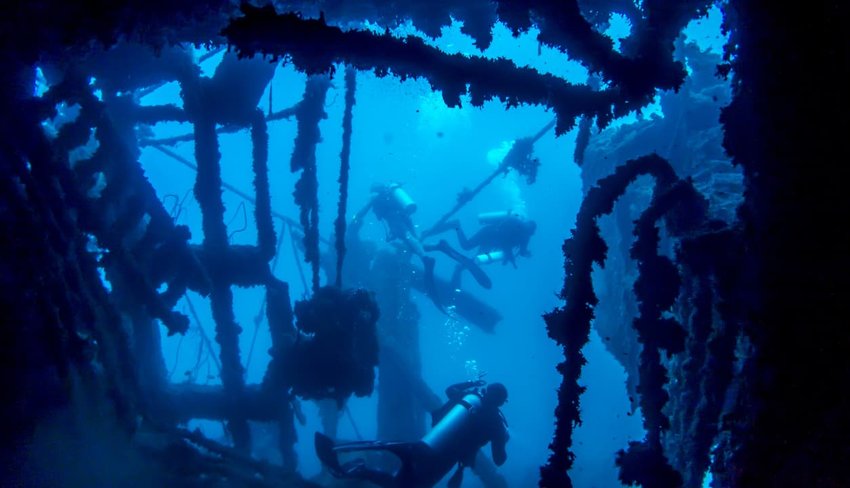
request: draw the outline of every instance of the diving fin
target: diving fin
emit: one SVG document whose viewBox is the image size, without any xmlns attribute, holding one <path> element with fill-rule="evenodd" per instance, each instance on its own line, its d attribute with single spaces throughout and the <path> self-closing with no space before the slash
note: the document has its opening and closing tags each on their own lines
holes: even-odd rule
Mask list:
<svg viewBox="0 0 850 488">
<path fill-rule="evenodd" d="M 338 452 L 386 451 L 395 454 L 405 466 L 412 462 L 416 443 L 387 441 L 363 441 L 345 442 L 337 445 L 331 438 L 317 431 L 314 437 L 315 450 L 320 461 L 330 472 L 334 477 L 345 477 L 363 469 L 365 461 L 359 458 L 341 465 L 338 456 Z"/>
<path fill-rule="evenodd" d="M 358 458 L 354 460 L 347 462 L 340 467 L 342 471 L 346 477 L 356 477 L 362 474 L 367 470 L 364 458 Z"/>
<path fill-rule="evenodd" d="M 338 457 L 333 440 L 327 436 L 319 432 L 316 432 L 314 438 L 314 443 L 317 456 L 323 465 L 327 467 L 331 474 L 338 477 L 343 475 L 344 471 L 340 465 Z"/>
</svg>

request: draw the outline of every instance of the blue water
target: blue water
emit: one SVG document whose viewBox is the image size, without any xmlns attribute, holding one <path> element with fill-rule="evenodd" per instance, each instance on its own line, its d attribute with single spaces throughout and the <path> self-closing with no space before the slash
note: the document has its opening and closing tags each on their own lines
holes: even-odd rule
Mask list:
<svg viewBox="0 0 850 488">
<path fill-rule="evenodd" d="M 542 163 L 535 186 L 514 175 L 498 179 L 457 215 L 466 230 L 476 229 L 478 212 L 520 208 L 539 225 L 530 245 L 531 257 L 518 260 L 518 268 L 497 265 L 487 269 L 493 281 L 492 290 L 483 290 L 467 278 L 463 288 L 498 308 L 504 317 L 494 334 L 486 334 L 457 317 L 440 314 L 427 298 L 412 292 L 422 315 L 420 326 L 423 378 L 436 391 L 485 371 L 487 380 L 504 382 L 511 395 L 503 410 L 510 426 L 507 463 L 500 469 L 511 486 L 537 486 L 538 470 L 548 456 L 559 377 L 554 367 L 562 358 L 561 351 L 547 337 L 541 315 L 560 304 L 556 295 L 563 283 L 561 244 L 570 232 L 582 197 L 579 169 L 572 161 L 575 131 L 555 139 L 553 131 L 540 140 L 534 151 Z M 465 100 L 461 108 L 447 108 L 425 81 L 386 79 L 358 72 L 353 122 L 349 218 L 370 198 L 369 187 L 376 182 L 400 181 L 419 206 L 413 220 L 424 230 L 451 207 L 459 190 L 475 185 L 493 170 L 494 163 L 515 138 L 532 135 L 554 118 L 541 107 L 526 106 L 507 110 L 496 100 L 474 108 Z M 582 398 L 582 424 L 575 432 L 576 465 L 571 475 L 577 487 L 619 487 L 614 466 L 615 452 L 643 436 L 639 412 L 630 415 L 623 370 L 593 333 L 584 353 L 588 359 L 581 382 L 589 388 Z M 344 88 L 340 68 L 326 102 L 327 119 L 320 124 L 323 141 L 318 147 L 320 235 L 330 238 L 336 211 Z M 211 339 L 215 330 L 206 299 L 189 292 L 200 319 L 185 337 L 163 337 L 163 349 L 172 382 L 220 383 L 215 366 L 201 342 L 199 325 Z M 142 152 L 142 165 L 166 206 L 179 212 L 178 222 L 190 227 L 195 244 L 202 240 L 200 209 L 192 194 L 195 173 L 150 147 Z M 243 327 L 240 343 L 247 384 L 260 382 L 267 365 L 270 339 L 264 322 L 255 330 L 255 319 L 263 299 L 262 289 L 234 289 L 236 321 Z M 538 46 L 533 31 L 516 40 L 501 26 L 485 56 L 503 56 L 581 84 L 588 76 L 584 69 L 553 50 Z M 269 123 L 272 209 L 287 216 L 298 217 L 291 193 L 298 175 L 289 173 L 289 160 L 297 127 L 294 119 Z M 223 179 L 243 191 L 253 194 L 249 134 L 245 131 L 220 137 Z M 256 236 L 251 204 L 225 190 L 226 220 L 233 244 L 255 244 Z M 300 101 L 306 77 L 289 66 L 279 66 L 272 84 L 273 111 L 291 106 Z M 308 424 L 299 428 L 300 469 L 307 478 L 320 470 L 312 448 L 312 433 L 320 428 L 315 404 L 303 402 Z M 364 438 L 376 437 L 376 398 L 353 398 L 349 403 L 352 418 Z M 290 284 L 293 301 L 305 295 L 287 234 L 275 275 Z M 687 36 L 718 51 L 724 40 L 719 32 L 719 13 L 715 9 L 708 18 L 690 25 Z M 461 34 L 456 23 L 433 43 L 448 52 L 477 53 L 470 39 Z M 178 87 L 171 83 L 143 99 L 144 104 L 180 103 Z M 154 131 L 159 138 L 192 132 L 189 124 L 159 124 Z M 383 225 L 370 217 L 362 237 L 383 241 Z M 211 422 L 192 422 L 214 438 L 223 439 L 222 425 Z M 607 34 L 618 39 L 628 31 L 628 23 L 615 18 Z M 449 278 L 454 264 L 440 255 L 436 274 Z M 354 429 L 348 418 L 342 417 L 339 437 L 354 438 Z M 193 143 L 181 143 L 173 150 L 193 161 Z M 204 73 L 211 75 L 222 54 L 203 63 Z M 464 487 L 480 486 L 474 476 L 467 476 Z M 261 107 L 268 110 L 269 92 L 261 99 Z M 412 33 L 411 27 L 401 27 L 398 34 Z M 178 306 L 188 313 L 186 302 Z"/>
</svg>

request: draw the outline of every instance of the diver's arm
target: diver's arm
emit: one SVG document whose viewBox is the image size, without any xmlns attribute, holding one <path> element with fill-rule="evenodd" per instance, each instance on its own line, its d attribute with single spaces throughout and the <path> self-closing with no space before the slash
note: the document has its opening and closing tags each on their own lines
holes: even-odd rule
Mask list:
<svg viewBox="0 0 850 488">
<path fill-rule="evenodd" d="M 454 400 L 462 398 L 467 392 L 470 389 L 477 386 L 483 386 L 484 382 L 481 380 L 476 381 L 470 381 L 459 383 L 449 386 L 446 390 L 446 396 L 450 399 Z"/>
<path fill-rule="evenodd" d="M 348 226 L 349 231 L 354 235 L 359 235 L 359 232 L 364 222 L 366 216 L 373 206 L 376 198 L 372 198 L 362 209 L 357 212 L 351 222 Z"/>
<path fill-rule="evenodd" d="M 527 221 L 521 225 L 521 229 L 517 229 L 517 235 L 521 235 L 522 237 L 519 244 L 519 255 L 525 257 L 530 257 L 531 253 L 528 249 L 529 244 L 532 237 L 536 230 L 537 226 L 534 221 Z"/>
<path fill-rule="evenodd" d="M 500 442 L 492 441 L 491 444 L 491 450 L 494 463 L 498 466 L 500 466 L 504 464 L 507 458 L 506 447 L 506 442 L 502 441 Z"/>
<path fill-rule="evenodd" d="M 530 257 L 531 255 L 530 251 L 528 250 L 528 246 L 530 239 L 531 238 L 526 238 L 528 239 L 524 239 L 522 243 L 520 244 L 518 254 L 521 256 L 526 257 Z"/>
<path fill-rule="evenodd" d="M 517 268 L 516 259 L 517 256 L 530 257 L 531 255 L 527 248 L 530 239 L 525 239 L 515 247 L 506 250 L 505 255 L 506 255 L 505 262 L 508 262 L 513 265 L 514 268 Z"/>
<path fill-rule="evenodd" d="M 507 460 L 506 444 L 510 437 L 505 422 L 504 418 L 499 412 L 499 425 L 495 435 L 491 440 L 491 451 L 494 463 L 498 466 L 501 466 Z"/>
<path fill-rule="evenodd" d="M 458 242 L 463 250 L 470 250 L 478 246 L 477 242 L 480 241 L 480 231 L 471 238 L 467 238 L 467 237 L 459 223 L 458 223 L 456 227 L 456 231 Z"/>
<path fill-rule="evenodd" d="M 495 438 L 491 440 L 491 451 L 494 463 L 498 466 L 504 464 L 507 458 L 506 448 L 506 444 L 509 438 L 506 428 L 502 425 L 499 433 Z"/>
</svg>

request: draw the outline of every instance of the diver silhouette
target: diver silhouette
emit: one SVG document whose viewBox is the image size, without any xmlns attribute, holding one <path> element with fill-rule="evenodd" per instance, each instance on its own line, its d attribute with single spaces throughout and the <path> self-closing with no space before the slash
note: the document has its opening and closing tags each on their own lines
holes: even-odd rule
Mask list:
<svg viewBox="0 0 850 488">
<path fill-rule="evenodd" d="M 479 380 L 452 385 L 445 391 L 449 401 L 432 413 L 432 430 L 420 440 L 411 442 L 365 441 L 335 444 L 333 440 L 319 432 L 315 433 L 315 446 L 318 457 L 333 476 L 340 478 L 366 480 L 384 488 L 431 488 L 456 466 L 456 470 L 447 483 L 450 488 L 460 487 L 465 467 L 473 467 L 478 450 L 490 442 L 493 459 L 496 465 L 502 465 L 507 457 L 505 448 L 509 437 L 506 421 L 500 409 L 507 399 L 507 389 L 500 383 L 493 383 L 485 387 L 486 382 Z M 363 459 L 357 459 L 340 465 L 338 457 L 339 452 L 359 452 L 376 451 L 392 452 L 401 462 L 401 467 L 394 473 L 368 467 Z"/>
<path fill-rule="evenodd" d="M 514 211 L 498 211 L 479 214 L 478 219 L 482 227 L 469 238 L 461 227 L 459 221 L 455 220 L 447 221 L 436 229 L 433 233 L 445 232 L 454 229 L 457 234 L 458 241 L 462 249 L 467 251 L 475 249 L 474 264 L 478 266 L 500 262 L 504 264 L 511 264 L 516 268 L 516 258 L 520 256 L 527 257 L 532 254 L 528 251 L 528 243 L 536 230 L 535 222 Z M 457 266 L 451 282 L 456 286 L 460 287 L 460 277 L 466 266 Z"/>
<path fill-rule="evenodd" d="M 492 287 L 492 282 L 483 270 L 476 263 L 451 247 L 446 241 L 442 240 L 435 245 L 423 244 L 416 231 L 412 216 L 417 211 L 417 205 L 400 184 L 396 183 L 383 184 L 379 183 L 373 185 L 371 189 L 373 195 L 369 202 L 356 214 L 355 221 L 361 220 L 371 210 L 377 219 L 385 224 L 388 242 L 399 243 L 403 248 L 419 257 L 422 261 L 425 269 L 426 293 L 437 306 L 442 309 L 442 303 L 436 292 L 433 275 L 435 262 L 434 258 L 425 254 L 434 251 L 441 252 L 456 262 L 458 266 L 469 271 L 481 286 L 488 289 Z"/>
</svg>

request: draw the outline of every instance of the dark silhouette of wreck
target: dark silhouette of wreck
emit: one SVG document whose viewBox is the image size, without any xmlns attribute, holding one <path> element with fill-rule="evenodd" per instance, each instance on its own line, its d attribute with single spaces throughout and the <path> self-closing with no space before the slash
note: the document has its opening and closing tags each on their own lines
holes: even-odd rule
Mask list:
<svg viewBox="0 0 850 488">
<path fill-rule="evenodd" d="M 715 218 L 693 169 L 683 173 L 687 151 L 637 155 L 602 168 L 583 155 L 593 129 L 649 104 L 658 90 L 678 90 L 688 77 L 673 44 L 686 24 L 714 4 L 706 1 L 542 0 L 279 2 L 263 6 L 220 0 L 81 2 L 33 0 L 0 5 L 0 298 L 2 317 L 2 485 L 7 486 L 242 486 L 311 486 L 295 470 L 293 396 L 319 398 L 371 392 L 379 353 L 371 348 L 377 314 L 372 297 L 319 286 L 315 148 L 329 74 L 337 62 L 349 67 L 353 105 L 353 73 L 358 70 L 389 76 L 425 78 L 451 107 L 467 94 L 475 105 L 497 98 L 507 105 L 540 104 L 553 110 L 558 135 L 580 125 L 576 162 L 582 162 L 588 188 L 572 236 L 565 243 L 564 306 L 545 315 L 545 327 L 564 352 L 550 459 L 540 470 L 540 487 L 570 487 L 572 430 L 580 420 L 578 379 L 597 299 L 591 278 L 592 267 L 611 258 L 633 262 L 635 320 L 624 323 L 640 356 L 630 366 L 648 437 L 618 453 L 621 481 L 648 487 L 697 486 L 708 468 L 717 486 L 850 486 L 850 393 L 850 299 L 850 238 L 846 172 L 850 49 L 846 34 L 850 6 L 840 1 L 779 7 L 767 2 L 730 0 L 722 5 L 730 41 L 716 70 L 732 80 L 731 100 L 719 115 L 724 149 L 743 174 L 743 198 L 732 221 Z M 269 268 L 279 240 L 269 202 L 267 121 L 273 117 L 296 117 L 299 126 L 290 168 L 301 175 L 294 192 L 315 296 L 346 306 L 363 321 L 349 339 L 368 346 L 352 351 L 347 341 L 331 341 L 356 371 L 330 388 L 326 378 L 292 378 L 302 365 L 292 337 L 302 331 L 323 335 L 308 307 L 292 312 L 287 284 L 274 278 Z M 455 17 L 480 48 L 488 47 L 497 19 L 518 34 L 536 25 L 542 42 L 581 62 L 605 84 L 578 85 L 506 61 L 446 54 L 422 41 L 348 28 L 350 22 L 368 19 L 388 28 L 408 20 L 427 35 L 436 35 Z M 194 191 L 203 213 L 203 245 L 189 245 L 187 230 L 174 222 L 140 169 L 137 125 L 179 120 L 192 123 L 197 175 Z M 210 298 L 220 352 L 221 387 L 168 384 L 159 347 L 159 327 L 171 334 L 185 333 L 190 321 L 174 307 L 188 288 Z M 250 130 L 258 238 L 254 246 L 230 246 L 224 221 L 217 133 L 222 130 Z M 273 347 L 268 371 L 261 385 L 244 384 L 231 286 L 264 286 Z M 302 102 L 285 113 L 265 115 L 256 104 L 273 72 L 268 61 L 236 62 L 255 54 L 286 61 L 310 75 Z M 633 220 L 621 214 L 618 233 L 635 235 L 629 245 L 607 246 L 596 219 L 609 213 L 636 178 L 649 174 L 645 209 Z M 249 420 L 279 425 L 282 466 L 252 460 Z M 226 47 L 230 53 L 212 78 L 203 77 L 178 43 Z M 183 106 L 138 106 L 131 94 L 172 80 L 181 83 Z M 234 443 L 229 448 L 175 426 L 188 418 L 224 419 Z M 598 29 L 613 11 L 627 16 L 634 27 L 619 52 Z M 59 104 L 79 107 L 79 115 L 48 137 L 42 124 L 55 118 Z M 345 215 L 349 155 L 343 150 L 339 215 Z M 75 161 L 68 153 L 95 138 L 96 150 Z M 345 256 L 345 222 L 337 222 L 336 256 Z M 45 94 L 33 95 L 38 66 L 50 85 Z M 659 251 L 662 240 L 675 247 L 674 253 Z"/>
</svg>

